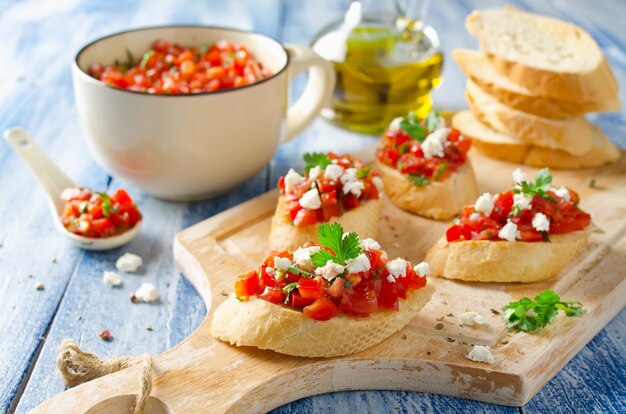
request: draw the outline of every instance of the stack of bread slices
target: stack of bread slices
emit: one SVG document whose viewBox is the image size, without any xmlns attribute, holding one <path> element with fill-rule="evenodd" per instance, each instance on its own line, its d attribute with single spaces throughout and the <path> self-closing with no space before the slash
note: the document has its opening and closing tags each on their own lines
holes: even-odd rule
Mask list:
<svg viewBox="0 0 626 414">
<path fill-rule="evenodd" d="M 474 140 L 474 146 L 486 155 L 507 161 L 556 168 L 586 168 L 613 162 L 620 157 L 620 152 L 599 129 L 584 118 L 585 113 L 621 110 L 621 103 L 617 97 L 618 85 L 597 43 L 581 28 L 565 22 L 524 12 L 508 6 L 502 9 L 487 9 L 471 13 L 466 20 L 466 27 L 470 34 L 478 38 L 481 51 L 457 49 L 453 53 L 453 57 L 468 78 L 465 91 L 470 110 L 457 113 L 453 119 L 453 126 Z"/>
</svg>

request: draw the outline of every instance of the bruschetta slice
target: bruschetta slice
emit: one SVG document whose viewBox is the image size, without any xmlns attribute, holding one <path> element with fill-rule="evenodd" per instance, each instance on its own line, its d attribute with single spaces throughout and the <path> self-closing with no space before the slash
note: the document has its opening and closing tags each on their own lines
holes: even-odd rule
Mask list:
<svg viewBox="0 0 626 414">
<path fill-rule="evenodd" d="M 284 177 L 279 178 L 278 186 L 281 192 L 272 221 L 269 239 L 270 249 L 277 251 L 294 250 L 308 241 L 317 243 L 318 228 L 321 223 L 330 222 L 338 222 L 348 231 L 353 231 L 365 238 L 377 237 L 381 203 L 382 181 L 376 172 L 369 167 L 365 167 L 361 161 L 349 155 L 338 155 L 331 152 L 326 154 L 322 153 L 306 153 L 303 157 L 306 164 L 303 176 L 291 168 Z"/>
<path fill-rule="evenodd" d="M 371 238 L 361 239 L 355 232 L 345 233 L 338 223 L 319 225 L 319 245 L 310 243 L 292 252 L 272 252 L 259 268 L 239 276 L 235 282 L 234 291 L 214 312 L 211 327 L 211 334 L 221 340 L 237 346 L 252 346 L 294 356 L 313 357 L 329 357 L 352 354 L 373 346 L 404 327 L 430 299 L 435 289 L 427 279 L 430 270 L 424 261 L 414 267 L 404 258 L 389 260 L 377 242 Z"/>
<path fill-rule="evenodd" d="M 433 274 L 444 278 L 486 282 L 535 282 L 549 279 L 557 275 L 585 244 L 589 233 L 590 215 L 578 207 L 579 197 L 573 190 L 563 187 L 551 187 L 552 177 L 548 169 L 539 170 L 533 182 L 519 168 L 513 172 L 515 183 L 513 189 L 494 195 L 487 193 L 481 195 L 474 204 L 465 207 L 461 216 L 446 230 L 446 235 L 429 250 L 426 260 L 430 263 Z"/>
<path fill-rule="evenodd" d="M 420 119 L 412 112 L 405 117 L 396 118 L 384 134 L 377 152 L 377 164 L 383 180 L 385 193 L 390 200 L 400 208 L 409 212 L 435 219 L 448 219 L 459 214 L 464 206 L 474 200 L 479 194 L 473 170 L 467 154 L 471 146 L 471 140 L 461 135 L 458 130 L 446 127 L 444 119 L 433 111 L 424 119 Z"/>
</svg>

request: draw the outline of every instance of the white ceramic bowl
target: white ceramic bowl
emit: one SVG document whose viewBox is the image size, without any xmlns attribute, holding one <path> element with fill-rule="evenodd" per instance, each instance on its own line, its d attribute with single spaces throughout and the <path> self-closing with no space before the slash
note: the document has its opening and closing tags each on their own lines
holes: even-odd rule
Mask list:
<svg viewBox="0 0 626 414">
<path fill-rule="evenodd" d="M 126 31 L 98 39 L 82 48 L 77 54 L 72 68 L 74 92 L 79 116 L 87 138 L 88 145 L 97 161 L 112 174 L 136 185 L 155 196 L 170 199 L 196 199 L 214 196 L 249 178 L 261 170 L 272 157 L 281 142 L 298 134 L 313 120 L 334 88 L 334 71 L 330 63 L 326 62 L 305 46 L 283 45 L 271 38 L 258 33 L 201 26 L 167 26 Z M 127 49 L 136 56 L 144 54 L 155 39 L 164 39 L 187 46 L 200 46 L 224 39 L 246 46 L 274 76 L 249 86 L 221 91 L 183 95 L 155 95 L 114 88 L 90 76 L 87 71 L 91 63 L 109 64 L 118 59 L 124 61 Z M 309 80 L 302 96 L 292 107 L 288 108 L 289 81 L 296 73 L 309 69 Z"/>
</svg>

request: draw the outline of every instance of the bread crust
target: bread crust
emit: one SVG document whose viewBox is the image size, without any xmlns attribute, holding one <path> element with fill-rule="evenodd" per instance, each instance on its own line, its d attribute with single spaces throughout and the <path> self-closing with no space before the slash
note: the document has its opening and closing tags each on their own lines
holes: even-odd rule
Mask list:
<svg viewBox="0 0 626 414">
<path fill-rule="evenodd" d="M 616 98 L 618 90 L 618 84 L 599 47 L 587 32 L 578 27 L 558 20 L 531 14 L 508 7 L 498 10 L 473 11 L 466 19 L 466 28 L 470 34 L 478 38 L 480 47 L 496 70 L 516 83 L 532 91 L 537 95 L 574 102 L 599 102 Z M 593 58 L 597 59 L 597 64 L 591 70 L 571 72 L 543 69 L 523 62 L 508 60 L 489 48 L 489 40 L 484 30 L 484 15 L 497 13 L 514 15 L 519 14 L 520 18 L 531 18 L 539 21 L 542 26 L 551 26 L 555 36 L 576 37 L 585 40 L 585 45 L 593 48 L 581 53 L 594 54 Z"/>
<path fill-rule="evenodd" d="M 269 238 L 270 250 L 281 251 L 287 250 L 293 251 L 307 242 L 318 243 L 318 230 L 319 224 L 297 227 L 288 221 L 284 214 L 285 198 L 282 194 L 278 199 L 277 206 L 271 222 L 271 228 Z M 378 227 L 382 202 L 380 198 L 375 200 L 368 200 L 358 207 L 348 211 L 338 217 L 333 217 L 328 223 L 337 222 L 342 225 L 345 231 L 352 231 L 358 233 L 362 239 L 369 238 L 376 238 L 378 231 Z"/>
<path fill-rule="evenodd" d="M 539 167 L 547 167 L 555 169 L 577 169 L 597 167 L 617 161 L 621 157 L 621 153 L 598 127 L 592 125 L 593 130 L 594 145 L 591 150 L 581 156 L 574 156 L 563 151 L 534 146 L 523 143 L 516 139 L 499 133 L 480 123 L 470 111 L 461 111 L 452 117 L 452 126 L 461 131 L 463 135 L 473 138 L 473 147 L 487 156 L 505 161 Z"/>
<path fill-rule="evenodd" d="M 556 276 L 586 243 L 590 231 L 589 227 L 584 230 L 561 235 L 551 235 L 551 242 L 515 242 L 482 240 L 460 241 L 448 243 L 444 235 L 428 252 L 425 260 L 429 263 L 432 274 L 449 279 L 483 282 L 515 282 L 528 283 L 546 280 Z"/>
<path fill-rule="evenodd" d="M 505 105 L 514 109 L 542 117 L 558 119 L 581 115 L 590 112 L 607 112 L 620 110 L 622 106 L 620 101 L 616 98 L 595 102 L 575 102 L 556 99 L 537 95 L 535 90 L 531 91 L 500 74 L 480 51 L 461 49 L 455 49 L 452 54 L 454 59 L 468 78 L 486 92 Z"/>
<path fill-rule="evenodd" d="M 305 357 L 332 357 L 355 353 L 379 343 L 401 329 L 413 319 L 418 311 L 429 301 L 435 291 L 430 279 L 423 288 L 408 291 L 407 300 L 400 300 L 400 311 L 380 310 L 365 318 L 357 318 L 344 314 L 340 314 L 327 321 L 317 321 L 303 315 L 300 311 L 284 306 L 278 305 L 253 297 L 241 303 L 232 294 L 215 310 L 211 325 L 211 334 L 221 340 L 237 346 L 254 346 L 261 349 L 270 349 L 283 354 Z"/>
<path fill-rule="evenodd" d="M 481 122 L 504 134 L 515 137 L 528 144 L 565 151 L 573 155 L 583 155 L 593 147 L 593 131 L 591 125 L 581 116 L 558 120 L 540 117 L 510 108 L 502 104 L 498 100 L 481 89 L 469 79 L 466 84 L 466 97 L 471 110 Z"/>
<path fill-rule="evenodd" d="M 479 194 L 475 177 L 470 159 L 455 173 L 443 181 L 433 182 L 427 185 L 420 187 L 415 186 L 399 171 L 377 161 L 377 167 L 382 177 L 386 196 L 397 206 L 406 211 L 423 216 L 439 220 L 448 219 L 460 213 L 465 205 L 475 201 Z"/>
</svg>

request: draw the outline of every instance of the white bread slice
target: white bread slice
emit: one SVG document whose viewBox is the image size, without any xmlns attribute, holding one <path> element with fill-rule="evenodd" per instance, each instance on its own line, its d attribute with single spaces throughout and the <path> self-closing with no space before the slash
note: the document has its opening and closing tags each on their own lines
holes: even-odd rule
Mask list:
<svg viewBox="0 0 626 414">
<path fill-rule="evenodd" d="M 479 195 L 477 184 L 470 159 L 457 172 L 445 180 L 431 183 L 422 187 L 418 187 L 413 184 L 401 173 L 397 170 L 378 162 L 377 167 L 383 179 L 385 194 L 395 205 L 406 211 L 438 220 L 448 219 L 460 213 L 464 206 L 474 201 Z"/>
<path fill-rule="evenodd" d="M 598 45 L 588 33 L 575 25 L 555 19 L 526 12 L 510 7 L 499 9 L 487 9 L 473 12 L 466 18 L 466 27 L 469 33 L 478 38 L 481 49 L 499 72 L 537 95 L 576 102 L 599 102 L 615 98 L 618 91 L 618 84 Z"/>
<path fill-rule="evenodd" d="M 582 155 L 593 147 L 592 126 L 581 116 L 558 120 L 540 117 L 513 109 L 504 105 L 492 96 L 482 90 L 469 79 L 466 84 L 466 97 L 470 108 L 479 120 L 501 133 L 518 138 L 524 142 L 543 147 L 562 150 L 574 155 Z"/>
<path fill-rule="evenodd" d="M 307 242 L 318 243 L 318 224 L 300 227 L 296 227 L 285 218 L 284 213 L 284 206 L 285 202 L 283 194 L 278 199 L 275 213 L 272 219 L 269 240 L 270 250 L 281 251 L 287 250 L 293 251 Z M 382 205 L 381 198 L 374 200 L 368 200 L 358 207 L 348 211 L 338 217 L 333 217 L 329 222 L 339 222 L 346 232 L 355 232 L 360 235 L 362 239 L 369 238 L 376 238 L 378 231 L 379 218 Z"/>
<path fill-rule="evenodd" d="M 429 263 L 432 274 L 443 278 L 483 282 L 518 282 L 527 283 L 547 280 L 557 275 L 587 241 L 590 227 L 584 230 L 561 235 L 551 235 L 551 242 L 515 242 L 482 240 L 460 241 L 448 243 L 444 235 L 428 252 L 425 260 Z"/>
<path fill-rule="evenodd" d="M 400 299 L 399 311 L 379 310 L 364 318 L 359 318 L 340 314 L 327 321 L 317 321 L 303 315 L 300 311 L 287 307 L 278 305 L 253 297 L 242 303 L 231 294 L 214 312 L 211 327 L 211 334 L 218 339 L 239 346 L 253 346 L 263 349 L 270 349 L 283 354 L 305 357 L 331 357 L 355 353 L 379 343 L 408 324 L 431 298 L 435 289 L 429 279 L 425 286 L 417 290 L 409 290 L 406 300 Z"/>
<path fill-rule="evenodd" d="M 583 114 L 589 112 L 603 112 L 616 111 L 622 108 L 621 102 L 616 98 L 595 102 L 575 102 L 555 99 L 548 97 L 537 96 L 530 90 L 514 82 L 505 76 L 499 73 L 482 52 L 464 49 L 457 49 L 452 52 L 453 58 L 468 77 L 473 82 L 486 92 L 508 107 L 539 116 L 549 118 L 566 118 Z"/>
<path fill-rule="evenodd" d="M 499 133 L 480 122 L 471 111 L 461 111 L 454 115 L 451 122 L 453 127 L 461 131 L 463 135 L 473 139 L 473 147 L 482 153 L 490 157 L 515 163 L 522 163 L 533 166 L 560 169 L 575 169 L 596 167 L 617 161 L 621 157 L 621 153 L 604 134 L 601 129 L 592 125 L 594 144 L 591 150 L 581 156 L 574 156 L 563 151 L 544 148 L 526 144 L 517 139 Z"/>
</svg>

